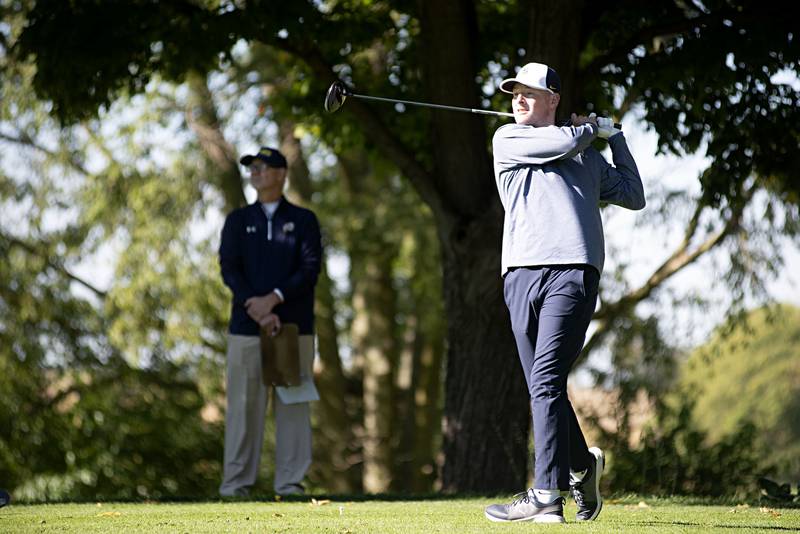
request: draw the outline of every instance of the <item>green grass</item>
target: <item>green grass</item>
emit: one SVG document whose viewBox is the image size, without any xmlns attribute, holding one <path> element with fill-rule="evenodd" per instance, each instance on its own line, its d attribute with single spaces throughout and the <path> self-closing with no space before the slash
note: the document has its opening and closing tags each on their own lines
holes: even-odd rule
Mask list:
<svg viewBox="0 0 800 534">
<path fill-rule="evenodd" d="M 680 499 L 660 499 L 642 500 L 634 497 L 607 500 L 602 513 L 596 522 L 578 524 L 573 521 L 575 507 L 569 502 L 566 512 L 567 525 L 537 525 L 529 523 L 499 524 L 486 521 L 482 509 L 496 500 L 484 498 L 427 500 L 339 500 L 311 502 L 311 498 L 289 502 L 246 502 L 160 503 L 13 504 L 0 510 L 0 533 L 32 532 L 119 533 L 145 532 L 151 534 L 157 532 L 195 533 L 204 532 L 329 533 L 340 534 L 421 532 L 428 533 L 538 532 L 542 531 L 608 533 L 631 532 L 728 532 L 736 534 L 754 532 L 784 532 L 800 530 L 800 509 L 766 508 L 761 506 L 692 504 Z"/>
</svg>

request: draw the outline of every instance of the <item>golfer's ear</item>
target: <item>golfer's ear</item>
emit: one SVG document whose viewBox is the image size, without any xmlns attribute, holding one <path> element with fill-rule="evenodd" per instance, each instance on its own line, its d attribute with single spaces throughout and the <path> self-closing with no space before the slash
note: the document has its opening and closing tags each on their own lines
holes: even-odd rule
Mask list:
<svg viewBox="0 0 800 534">
<path fill-rule="evenodd" d="M 560 94 L 556 93 L 552 95 L 553 100 L 552 101 L 554 106 L 556 106 L 559 104 L 560 100 Z"/>
</svg>

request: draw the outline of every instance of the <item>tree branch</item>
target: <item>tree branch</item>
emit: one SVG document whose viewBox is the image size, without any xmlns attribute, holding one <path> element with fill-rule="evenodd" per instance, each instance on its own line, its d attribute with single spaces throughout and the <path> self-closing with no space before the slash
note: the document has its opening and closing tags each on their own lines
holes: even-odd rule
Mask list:
<svg viewBox="0 0 800 534">
<path fill-rule="evenodd" d="M 434 186 L 434 181 L 428 172 L 417 160 L 412 152 L 392 132 L 370 107 L 362 101 L 355 99 L 349 99 L 347 108 L 358 120 L 371 139 L 379 148 L 387 159 L 393 162 L 410 181 L 424 202 L 430 206 L 434 213 L 444 213 L 444 200 Z M 329 84 L 337 80 L 332 68 L 325 60 L 317 47 L 299 43 L 283 42 L 279 44 L 273 44 L 306 62 L 319 78 Z"/>
<path fill-rule="evenodd" d="M 200 339 L 200 344 L 205 347 L 219 354 L 225 352 L 226 348 L 224 344 L 219 344 L 205 338 L 201 336 Z"/>
<path fill-rule="evenodd" d="M 0 238 L 8 241 L 9 245 L 13 245 L 23 249 L 27 252 L 43 259 L 49 267 L 53 269 L 65 277 L 83 286 L 91 291 L 101 299 L 105 299 L 108 293 L 97 288 L 85 280 L 73 274 L 60 262 L 52 259 L 31 245 L 17 238 L 0 233 Z"/>
<path fill-rule="evenodd" d="M 0 132 L 0 139 L 11 143 L 21 145 L 38 151 L 52 158 L 58 158 L 58 154 L 38 144 L 29 136 L 23 132 L 19 132 L 19 137 L 14 137 Z M 90 172 L 79 163 L 70 158 L 68 159 L 70 166 L 85 176 L 90 176 Z"/>
<path fill-rule="evenodd" d="M 206 156 L 219 170 L 218 177 L 215 181 L 221 190 L 226 204 L 225 211 L 229 212 L 247 203 L 242 186 L 242 180 L 235 149 L 226 139 L 221 129 L 218 115 L 213 100 L 213 96 L 207 86 L 205 77 L 193 71 L 188 77 L 187 85 L 190 92 L 185 114 L 187 124 L 195 133 L 202 149 Z"/>
<path fill-rule="evenodd" d="M 597 323 L 597 328 L 584 347 L 583 354 L 588 354 L 599 345 L 611 331 L 614 325 L 614 319 L 634 308 L 638 303 L 644 300 L 658 287 L 671 277 L 723 242 L 730 235 L 739 230 L 742 214 L 756 190 L 755 182 L 748 190 L 744 192 L 740 202 L 731 208 L 730 216 L 724 226 L 717 232 L 706 239 L 703 243 L 692 249 L 691 244 L 699 226 L 700 216 L 705 206 L 699 202 L 688 224 L 682 241 L 671 255 L 654 271 L 643 285 L 623 296 L 615 302 L 603 305 L 592 317 Z"/>
<path fill-rule="evenodd" d="M 614 63 L 626 58 L 627 54 L 637 46 L 648 42 L 658 37 L 685 33 L 694 28 L 727 18 L 734 18 L 735 12 L 727 9 L 723 9 L 699 16 L 664 22 L 660 24 L 643 28 L 629 38 L 624 42 L 603 54 L 596 57 L 585 67 L 581 71 L 582 79 L 589 79 L 593 76 L 599 75 L 601 69 L 610 63 Z"/>
</svg>

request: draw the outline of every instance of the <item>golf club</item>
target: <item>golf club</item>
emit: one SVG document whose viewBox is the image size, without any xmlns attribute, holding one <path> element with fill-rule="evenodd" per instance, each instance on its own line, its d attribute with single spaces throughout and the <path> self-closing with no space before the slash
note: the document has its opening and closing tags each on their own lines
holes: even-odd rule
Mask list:
<svg viewBox="0 0 800 534">
<path fill-rule="evenodd" d="M 341 81 L 337 80 L 331 84 L 327 92 L 324 103 L 324 108 L 328 113 L 332 113 L 338 110 L 344 103 L 347 97 L 358 98 L 368 100 L 413 105 L 440 109 L 506 117 L 514 117 L 513 113 L 502 112 L 480 109 L 451 106 L 394 99 L 358 94 L 353 92 Z M 621 129 L 622 125 L 615 122 L 615 128 Z M 568 121 L 562 125 L 570 125 Z"/>
<path fill-rule="evenodd" d="M 353 93 L 342 81 L 335 81 L 329 88 L 325 98 L 324 107 L 327 112 L 332 113 L 338 110 L 343 104 L 347 97 L 359 98 L 369 100 L 412 105 L 455 111 L 469 112 L 473 113 L 498 116 L 513 117 L 513 113 L 508 113 L 479 109 L 450 106 L 386 98 L 357 94 Z"/>
</svg>

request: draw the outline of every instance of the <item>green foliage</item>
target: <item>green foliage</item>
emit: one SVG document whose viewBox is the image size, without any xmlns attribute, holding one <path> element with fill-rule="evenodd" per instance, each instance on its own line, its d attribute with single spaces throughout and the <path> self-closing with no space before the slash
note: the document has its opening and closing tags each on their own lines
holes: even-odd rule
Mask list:
<svg viewBox="0 0 800 534">
<path fill-rule="evenodd" d="M 640 441 L 635 447 L 626 447 L 618 443 L 611 453 L 608 477 L 604 477 L 604 483 L 615 490 L 655 494 L 677 494 L 688 495 L 753 497 L 758 477 L 764 473 L 763 459 L 755 444 L 757 430 L 752 424 L 743 424 L 717 443 L 707 444 L 707 432 L 697 428 L 691 420 L 692 404 L 683 403 L 676 407 L 662 407 L 644 430 Z"/>
<path fill-rule="evenodd" d="M 707 433 L 707 441 L 712 444 L 730 440 L 742 425 L 749 424 L 756 428 L 755 443 L 763 458 L 762 468 L 774 467 L 776 475 L 780 480 L 793 482 L 800 478 L 800 348 L 800 309 L 785 304 L 754 310 L 742 319 L 723 325 L 709 342 L 695 351 L 684 366 L 680 383 L 683 393 L 697 399 L 691 414 L 693 424 Z"/>
<path fill-rule="evenodd" d="M 613 436 L 605 436 L 613 451 L 607 483 L 617 491 L 710 495 L 756 495 L 758 477 L 774 472 L 778 480 L 793 481 L 798 478 L 798 387 L 800 370 L 797 349 L 800 344 L 800 310 L 786 304 L 755 310 L 742 317 L 734 317 L 720 327 L 710 341 L 693 352 L 679 370 L 676 381 L 667 381 L 660 399 L 658 389 L 636 381 L 621 381 L 622 395 L 633 386 L 650 393 L 653 418 L 646 425 L 638 442 L 631 445 L 628 440 L 629 420 L 623 417 L 622 431 Z M 630 406 L 630 396 L 621 406 Z"/>
<path fill-rule="evenodd" d="M 2 170 L 0 177 L 0 203 L 4 211 L 0 232 L 0 392 L 0 480 L 18 497 L 38 500 L 214 495 L 219 479 L 223 440 L 218 406 L 223 374 L 219 355 L 227 300 L 218 277 L 210 240 L 192 232 L 201 202 L 198 171 L 190 165 L 162 165 L 150 160 L 171 161 L 161 123 L 124 109 L 129 102 L 92 123 L 61 129 L 49 117 L 48 106 L 34 100 L 30 87 L 33 70 L 2 53 L 3 72 L 14 82 L 0 85 L 0 122 Z M 97 261 L 94 271 L 116 273 L 108 288 L 102 279 L 86 279 L 77 274 L 82 264 L 116 247 L 123 250 L 115 264 Z M 166 100 L 154 91 L 150 111 L 156 113 Z"/>
<path fill-rule="evenodd" d="M 595 371 L 601 383 L 615 392 L 614 405 L 606 408 L 614 421 L 614 429 L 609 429 L 596 417 L 589 416 L 600 432 L 600 441 L 609 453 L 609 466 L 602 483 L 615 491 L 660 494 L 751 497 L 755 495 L 757 478 L 770 469 L 757 445 L 757 428 L 746 421 L 740 422 L 722 440 L 710 441 L 709 431 L 696 423 L 691 416 L 696 411 L 693 390 L 686 391 L 675 385 L 679 376 L 678 354 L 664 337 L 655 318 L 618 317 L 612 350 L 613 360 L 611 372 Z M 718 414 L 708 411 L 709 419 Z"/>
<path fill-rule="evenodd" d="M 800 129 L 785 126 L 800 121 L 800 91 L 788 84 L 774 81 L 774 76 L 796 72 L 800 50 L 795 26 L 781 4 L 744 1 L 703 2 L 704 8 L 679 8 L 677 2 L 670 8 L 653 9 L 650 4 L 642 4 L 636 18 L 631 25 L 615 23 L 603 27 L 631 28 L 636 32 L 655 34 L 651 43 L 645 41 L 614 64 L 612 79 L 621 86 L 629 86 L 630 98 L 643 101 L 647 119 L 658 134 L 660 150 L 681 154 L 695 152 L 707 143 L 705 150 L 712 162 L 700 180 L 708 202 L 716 205 L 724 198 L 739 198 L 738 185 L 754 174 L 760 178 L 764 186 L 793 203 L 800 201 L 795 177 L 800 167 L 796 146 L 800 140 Z M 651 29 L 671 25 L 682 30 L 661 37 Z"/>
<path fill-rule="evenodd" d="M 0 331 L 0 474 L 0 479 L 19 497 L 36 500 L 73 498 L 166 496 L 209 494 L 218 475 L 221 441 L 219 426 L 202 421 L 199 411 L 206 403 L 197 386 L 197 376 L 187 367 L 161 361 L 153 362 L 145 368 L 131 368 L 103 335 L 109 325 L 88 301 L 71 295 L 66 278 L 44 265 L 42 257 L 3 237 L 4 262 L 0 263 L 0 273 L 7 282 L 0 293 L 4 319 Z"/>
<path fill-rule="evenodd" d="M 14 434 L 2 438 L 3 446 L 15 451 L 10 462 L 3 464 L 2 473 L 18 498 L 32 500 L 144 498 L 195 495 L 213 495 L 220 476 L 221 440 L 221 425 L 205 423 L 199 416 L 204 402 L 194 381 L 185 377 L 186 370 L 170 364 L 163 364 L 144 370 L 135 370 L 117 362 L 107 362 L 102 371 L 65 374 L 57 380 L 66 387 L 50 399 L 39 399 L 43 405 L 30 410 L 23 402 L 17 416 L 8 427 Z M 48 455 L 29 448 L 38 443 L 47 448 Z M 55 373 L 44 371 L 50 381 L 56 377 Z"/>
<path fill-rule="evenodd" d="M 206 71 L 217 64 L 221 50 L 228 51 L 236 40 L 230 31 L 235 23 L 229 14 L 217 12 L 220 7 L 184 0 L 173 0 L 156 4 L 148 0 L 120 2 L 99 2 L 92 0 L 80 0 L 71 2 L 38 0 L 27 14 L 26 30 L 17 45 L 27 55 L 34 55 L 41 68 L 37 69 L 34 84 L 44 97 L 54 100 L 55 115 L 70 122 L 91 117 L 100 106 L 108 107 L 125 90 L 131 95 L 143 92 L 156 73 L 172 79 L 182 78 L 187 70 L 196 69 Z M 68 80 L 81 83 L 63 83 Z"/>
<path fill-rule="evenodd" d="M 305 95 L 322 94 L 335 75 L 355 85 L 358 92 L 410 99 L 426 90 L 415 58 L 420 52 L 420 14 L 403 2 L 295 2 L 290 5 L 256 2 L 241 6 L 220 2 L 191 1 L 107 3 L 85 0 L 67 3 L 41 0 L 25 13 L 28 22 L 15 48 L 22 57 L 34 57 L 37 66 L 35 88 L 41 97 L 53 100 L 55 114 L 70 121 L 92 115 L 101 105 L 107 107 L 123 91 L 142 93 L 155 73 L 178 81 L 189 71 L 207 72 L 230 57 L 231 48 L 238 39 L 266 43 L 293 54 L 312 68 L 292 88 L 299 108 L 310 109 Z M 578 93 L 590 107 L 606 112 L 618 108 L 616 88 L 625 88 L 625 107 L 643 102 L 649 123 L 658 131 L 662 151 L 693 152 L 704 146 L 713 163 L 701 179 L 709 203 L 740 196 L 737 185 L 753 173 L 759 174 L 767 187 L 795 204 L 799 195 L 791 180 L 800 164 L 797 158 L 799 98 L 796 88 L 772 81 L 777 73 L 795 70 L 800 49 L 791 21 L 778 4 L 764 6 L 752 0 L 705 2 L 701 7 L 666 1 L 636 5 L 625 4 L 586 8 L 581 18 L 587 40 L 579 53 L 584 85 Z M 506 35 L 525 36 L 529 5 L 519 2 L 475 2 L 479 32 L 476 87 L 494 82 L 536 51 L 523 49 Z M 418 145 L 419 137 L 405 134 L 423 129 L 430 113 L 411 110 L 383 117 L 410 148 L 427 155 L 429 148 Z M 329 125 L 339 138 L 350 119 L 339 117 Z M 501 95 L 493 91 L 484 96 L 494 100 Z M 77 78 L 84 83 L 64 83 Z M 321 69 L 330 73 L 320 78 Z"/>
</svg>

